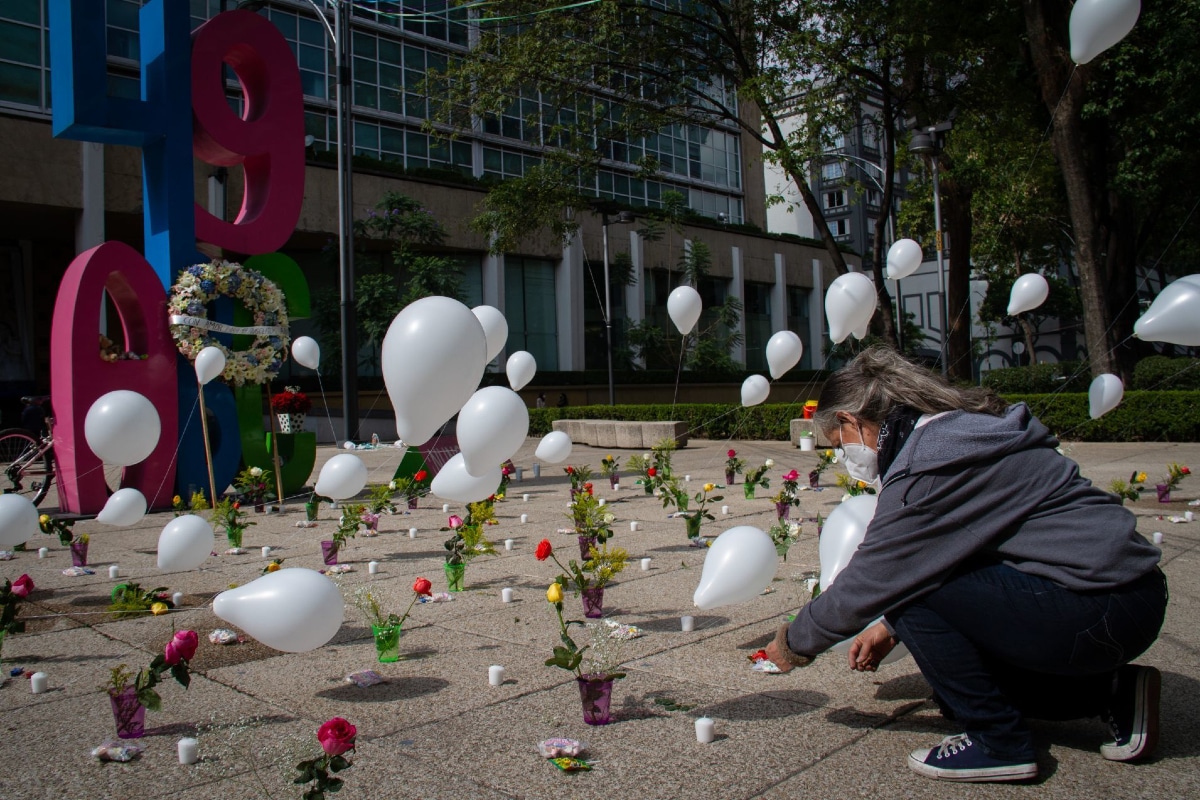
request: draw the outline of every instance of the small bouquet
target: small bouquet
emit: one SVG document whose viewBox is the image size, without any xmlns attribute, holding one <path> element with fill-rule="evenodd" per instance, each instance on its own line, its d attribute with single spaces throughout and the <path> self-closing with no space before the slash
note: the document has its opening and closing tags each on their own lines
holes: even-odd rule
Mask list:
<svg viewBox="0 0 1200 800">
<path fill-rule="evenodd" d="M 241 509 L 241 503 L 227 497 L 215 503 L 211 519 L 213 523 L 223 527 L 230 545 L 235 548 L 240 548 L 243 535 L 246 527 L 257 524 L 246 520 L 248 516 Z"/>
<path fill-rule="evenodd" d="M 1145 489 L 1144 485 L 1147 478 L 1147 473 L 1134 470 L 1130 477 L 1128 483 L 1120 479 L 1114 479 L 1110 485 L 1110 492 L 1121 498 L 1122 505 L 1126 500 L 1135 501 L 1139 501 L 1141 492 Z"/>
<path fill-rule="evenodd" d="M 135 688 L 138 702 L 150 711 L 160 711 L 162 706 L 161 696 L 153 689 L 167 673 L 186 689 L 190 684 L 189 662 L 194 656 L 199 642 L 197 633 L 188 629 L 175 632 L 171 641 L 167 643 L 162 654 L 157 655 L 147 667 L 133 674 L 124 663 L 110 670 L 110 681 L 106 689 L 111 696 L 115 697 L 128 689 L 131 685 Z"/>
<path fill-rule="evenodd" d="M 719 502 L 724 499 L 722 495 L 709 495 L 717 487 L 712 483 L 707 483 L 691 498 L 674 478 L 663 483 L 662 492 L 663 508 L 673 505 L 678 509 L 678 514 L 687 520 L 688 539 L 697 539 L 703 520 L 715 520 L 715 516 L 706 508 L 709 502 Z M 693 499 L 698 505 L 693 509 L 690 504 Z"/>
<path fill-rule="evenodd" d="M 494 519 L 494 509 L 491 503 L 485 500 L 468 504 L 468 513 L 466 519 L 452 514 L 448 519 L 448 526 L 440 530 L 453 532 L 452 536 L 443 545 L 447 551 L 445 562 L 451 565 L 464 564 L 476 556 L 495 553 L 494 544 L 483 535 L 483 527 Z"/>
<path fill-rule="evenodd" d="M 746 463 L 745 460 L 737 456 L 736 450 L 731 449 L 727 451 L 727 458 L 725 464 L 725 470 L 727 478 L 727 483 L 732 482 L 730 478 L 733 474 L 742 474 L 744 468 Z"/>
<path fill-rule="evenodd" d="M 750 470 L 745 473 L 745 483 L 755 487 L 764 489 L 769 488 L 769 479 L 766 475 L 770 468 L 774 467 L 775 463 L 772 459 L 766 459 L 762 465 Z"/>
<path fill-rule="evenodd" d="M 615 517 L 605 506 L 601 506 L 592 493 L 585 492 L 576 496 L 571 503 L 571 517 L 578 535 L 593 538 L 603 545 L 613 534 L 612 525 L 615 521 Z"/>
<path fill-rule="evenodd" d="M 132 581 L 116 585 L 112 591 L 109 609 L 116 619 L 141 616 L 148 612 L 156 616 L 167 613 L 174 605 L 167 587 L 158 587 L 148 590 L 142 589 L 138 583 Z"/>
<path fill-rule="evenodd" d="M 204 510 L 210 507 L 208 499 L 203 490 L 198 490 L 192 493 L 189 503 L 190 511 Z"/>
<path fill-rule="evenodd" d="M 369 624 L 379 627 L 392 626 L 400 626 L 406 621 L 413 607 L 422 596 L 432 596 L 432 584 L 428 579 L 418 576 L 412 587 L 414 595 L 403 615 L 398 616 L 393 613 L 384 614 L 379 599 L 369 588 L 364 586 L 356 589 L 353 595 L 352 603 L 366 618 Z"/>
<path fill-rule="evenodd" d="M 301 392 L 298 386 L 286 386 L 284 392 L 273 395 L 271 399 L 271 405 L 272 411 L 278 414 L 306 414 L 312 409 L 312 401 L 305 393 Z"/>
<path fill-rule="evenodd" d="M 391 499 L 398 490 L 398 481 L 392 481 L 388 483 L 370 486 L 368 492 L 368 500 L 367 505 L 371 513 L 376 515 L 383 514 L 392 514 L 397 510 Z"/>
<path fill-rule="evenodd" d="M 362 518 L 366 511 L 366 506 L 362 504 L 349 504 L 341 506 L 341 515 L 339 521 L 339 526 L 332 536 L 335 546 L 339 549 L 344 545 L 347 539 L 354 538 L 360 527 L 366 524 Z"/>
<path fill-rule="evenodd" d="M 581 467 L 569 466 L 563 468 L 569 478 L 572 490 L 577 493 L 585 491 L 593 475 L 593 471 L 586 465 Z"/>
<path fill-rule="evenodd" d="M 26 574 L 22 574 L 16 581 L 6 580 L 0 592 L 0 635 L 11 633 L 20 633 L 25 631 L 25 623 L 17 620 L 20 602 L 26 600 L 35 588 L 33 580 Z"/>
<path fill-rule="evenodd" d="M 842 474 L 837 475 L 837 486 L 845 491 L 846 494 L 851 497 L 863 494 L 876 494 L 876 490 L 871 486 L 860 480 L 855 480 L 848 475 Z"/>
<path fill-rule="evenodd" d="M 800 524 L 787 522 L 783 520 L 779 520 L 769 528 L 767 532 L 775 545 L 777 553 L 785 560 L 789 549 L 798 539 L 801 529 Z"/>
<path fill-rule="evenodd" d="M 603 588 L 618 574 L 624 570 L 628 559 L 628 552 L 621 548 L 608 548 L 605 543 L 598 548 L 594 545 L 590 549 L 588 559 L 581 565 L 574 559 L 569 560 L 567 566 L 563 566 L 557 557 L 549 540 L 542 539 L 534 552 L 538 561 L 553 560 L 562 572 L 556 579 L 554 585 L 560 586 L 560 592 L 571 584 L 579 594 L 590 588 Z"/>
<path fill-rule="evenodd" d="M 799 505 L 798 491 L 799 474 L 797 470 L 793 469 L 781 476 L 782 485 L 780 491 L 771 499 L 777 504 L 787 504 L 791 506 L 795 506 Z"/>
<path fill-rule="evenodd" d="M 611 478 L 617 475 L 620 466 L 619 461 L 611 453 L 601 459 L 601 472 L 602 476 Z"/>
<path fill-rule="evenodd" d="M 188 510 L 187 506 L 180 495 L 176 494 L 172 499 L 172 506 L 173 516 L 178 517 L 187 514 Z"/>
<path fill-rule="evenodd" d="M 837 463 L 836 453 L 831 449 L 826 449 L 817 452 L 818 460 L 816 468 L 811 471 L 808 476 L 811 487 L 816 488 L 819 482 L 819 476 L 828 468 Z"/>
<path fill-rule="evenodd" d="M 1181 466 L 1176 463 L 1171 463 L 1168 467 L 1168 474 L 1165 480 L 1165 484 L 1168 492 L 1173 491 L 1177 489 L 1182 479 L 1190 474 L 1190 469 L 1186 466 Z"/>
<path fill-rule="evenodd" d="M 274 498 L 274 494 L 271 490 L 271 483 L 272 473 L 268 470 L 255 466 L 244 468 L 235 478 L 233 484 L 240 494 L 248 501 L 257 506 L 263 504 L 268 497 Z"/>
<path fill-rule="evenodd" d="M 344 756 L 354 750 L 357 731 L 356 727 L 343 718 L 335 717 L 322 724 L 317 733 L 317 737 L 323 751 L 322 755 L 300 762 L 295 766 L 299 774 L 293 782 L 298 785 L 314 784 L 311 788 L 307 788 L 302 796 L 303 800 L 324 800 L 326 793 L 338 792 L 344 786 L 344 780 L 332 775 L 351 767 L 354 763 Z"/>
<path fill-rule="evenodd" d="M 68 546 L 77 541 L 85 544 L 90 541 L 88 534 L 80 534 L 77 538 L 72 530 L 76 520 L 72 519 L 65 519 L 55 518 L 43 513 L 39 518 L 39 527 L 42 532 L 51 535 L 57 535 L 62 546 Z"/>
<path fill-rule="evenodd" d="M 388 484 L 389 488 L 404 499 L 409 508 L 415 508 L 418 500 L 429 493 L 429 487 L 427 483 L 428 473 L 425 469 L 420 469 L 410 477 L 403 477 L 395 479 Z"/>
<path fill-rule="evenodd" d="M 501 465 L 501 481 L 498 489 L 496 495 L 497 500 L 504 500 L 507 490 L 512 478 L 516 473 L 516 468 L 510 458 Z"/>
</svg>

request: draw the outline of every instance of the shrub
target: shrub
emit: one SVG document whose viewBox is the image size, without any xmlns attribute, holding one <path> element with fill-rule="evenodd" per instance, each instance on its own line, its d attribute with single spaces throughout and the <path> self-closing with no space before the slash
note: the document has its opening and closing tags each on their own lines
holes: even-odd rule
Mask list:
<svg viewBox="0 0 1200 800">
<path fill-rule="evenodd" d="M 1135 367 L 1130 388 L 1136 390 L 1167 390 L 1171 391 L 1200 390 L 1200 359 L 1190 358 L 1172 358 L 1164 356 L 1152 356 L 1140 360 Z"/>
<path fill-rule="evenodd" d="M 1002 394 L 1043 394 L 1067 392 L 1086 392 L 1092 378 L 1085 365 L 1077 361 L 1065 361 L 1054 363 L 1033 365 L 1021 367 L 1009 367 L 992 370 L 983 376 L 982 385 Z"/>
</svg>

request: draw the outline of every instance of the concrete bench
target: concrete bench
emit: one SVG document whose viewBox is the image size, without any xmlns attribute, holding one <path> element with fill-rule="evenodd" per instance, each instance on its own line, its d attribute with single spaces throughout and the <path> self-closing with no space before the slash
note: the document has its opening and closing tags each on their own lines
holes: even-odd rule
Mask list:
<svg viewBox="0 0 1200 800">
<path fill-rule="evenodd" d="M 664 439 L 674 439 L 678 448 L 686 447 L 688 440 L 687 423 L 679 421 L 658 421 L 644 422 L 565 419 L 552 421 L 553 430 L 565 432 L 574 443 L 592 446 L 619 449 L 645 449 L 653 446 Z"/>
</svg>

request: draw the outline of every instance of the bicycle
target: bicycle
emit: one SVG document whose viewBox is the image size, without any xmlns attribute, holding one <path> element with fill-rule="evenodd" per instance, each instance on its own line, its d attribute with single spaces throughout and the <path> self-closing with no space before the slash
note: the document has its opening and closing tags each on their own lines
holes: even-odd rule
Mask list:
<svg viewBox="0 0 1200 800">
<path fill-rule="evenodd" d="M 46 433 L 39 438 L 24 428 L 10 428 L 0 431 L 0 471 L 9 485 L 0 485 L 0 493 L 22 494 L 36 506 L 45 499 L 54 483 L 55 475 L 53 444 L 53 417 L 45 417 Z M 49 396 L 21 398 L 24 403 L 45 404 Z"/>
</svg>

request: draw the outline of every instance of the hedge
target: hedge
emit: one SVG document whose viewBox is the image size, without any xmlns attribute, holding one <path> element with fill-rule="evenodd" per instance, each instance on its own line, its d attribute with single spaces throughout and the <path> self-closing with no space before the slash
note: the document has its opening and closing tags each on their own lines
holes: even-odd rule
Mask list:
<svg viewBox="0 0 1200 800">
<path fill-rule="evenodd" d="M 1086 392 L 1092 379 L 1089 369 L 1076 360 L 1018 367 L 1008 367 L 991 370 L 982 376 L 982 385 L 1002 394 L 1031 394 L 1071 392 Z"/>
<path fill-rule="evenodd" d="M 1190 358 L 1172 358 L 1164 356 L 1152 356 L 1140 360 L 1135 367 L 1130 388 L 1137 390 L 1168 390 L 1173 391 L 1200 390 L 1200 359 Z"/>
<path fill-rule="evenodd" d="M 1090 420 L 1087 393 L 1004 394 L 1009 402 L 1025 401 L 1037 416 L 1059 437 L 1068 441 L 1200 441 L 1200 391 L 1127 391 L 1120 406 L 1098 420 Z M 530 436 L 540 436 L 550 431 L 554 419 L 601 419 L 627 421 L 685 421 L 692 437 L 718 440 L 789 440 L 790 420 L 801 416 L 801 404 L 768 404 L 747 408 L 734 404 L 653 404 L 649 405 L 594 405 L 530 410 Z"/>
</svg>

